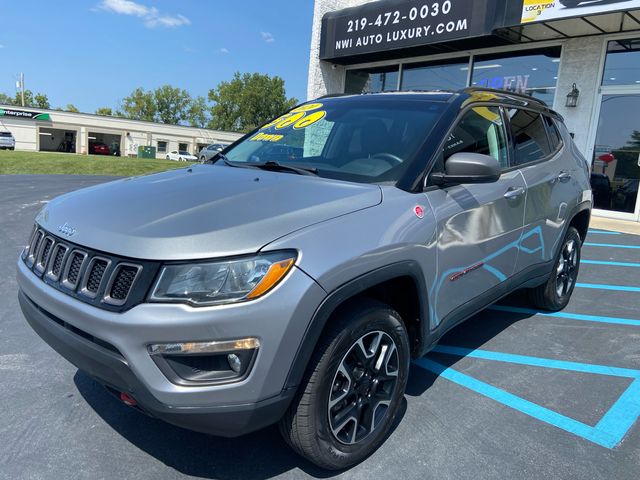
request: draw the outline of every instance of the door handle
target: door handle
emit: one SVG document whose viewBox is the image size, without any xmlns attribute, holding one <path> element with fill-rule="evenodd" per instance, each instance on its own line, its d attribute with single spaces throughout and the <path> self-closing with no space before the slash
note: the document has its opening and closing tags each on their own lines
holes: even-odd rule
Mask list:
<svg viewBox="0 0 640 480">
<path fill-rule="evenodd" d="M 525 193 L 525 189 L 522 187 L 512 187 L 502 196 L 507 199 L 514 199 L 519 197 Z"/>
<path fill-rule="evenodd" d="M 557 178 L 563 183 L 565 183 L 569 181 L 572 177 L 570 173 L 565 171 L 561 171 Z"/>
</svg>

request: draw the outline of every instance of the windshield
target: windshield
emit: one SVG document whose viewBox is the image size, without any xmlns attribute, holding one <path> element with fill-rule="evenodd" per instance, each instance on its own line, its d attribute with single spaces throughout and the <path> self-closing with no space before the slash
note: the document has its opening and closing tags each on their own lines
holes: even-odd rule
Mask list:
<svg viewBox="0 0 640 480">
<path fill-rule="evenodd" d="M 272 121 L 226 152 L 226 159 L 238 166 L 245 164 L 264 164 L 268 162 L 312 170 L 320 176 L 363 183 L 395 182 L 401 177 L 445 107 L 442 102 L 419 100 L 399 100 L 388 98 L 361 98 L 351 99 L 347 97 L 322 100 L 305 104 Z"/>
</svg>

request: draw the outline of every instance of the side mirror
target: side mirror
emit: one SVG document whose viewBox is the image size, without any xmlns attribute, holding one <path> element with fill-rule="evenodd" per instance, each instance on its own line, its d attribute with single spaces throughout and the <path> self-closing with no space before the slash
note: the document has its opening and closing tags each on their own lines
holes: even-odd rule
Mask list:
<svg viewBox="0 0 640 480">
<path fill-rule="evenodd" d="M 455 184 L 467 184 L 490 183 L 496 182 L 501 177 L 501 169 L 500 165 L 496 159 L 488 155 L 464 152 L 460 152 L 455 154 L 448 158 L 445 164 L 445 173 L 431 173 L 430 178 L 431 182 L 436 185 Z"/>
</svg>

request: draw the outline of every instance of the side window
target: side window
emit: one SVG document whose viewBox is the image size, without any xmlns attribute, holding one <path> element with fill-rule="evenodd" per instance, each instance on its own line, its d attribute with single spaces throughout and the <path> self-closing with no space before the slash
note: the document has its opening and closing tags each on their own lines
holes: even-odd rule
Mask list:
<svg viewBox="0 0 640 480">
<path fill-rule="evenodd" d="M 541 115 L 535 112 L 518 109 L 510 109 L 509 114 L 512 134 L 514 142 L 514 150 L 515 152 L 514 165 L 519 166 L 538 161 L 543 159 L 551 153 L 551 150 L 547 136 L 546 130 Z"/>
<path fill-rule="evenodd" d="M 500 164 L 503 170 L 509 167 L 506 138 L 499 107 L 485 106 L 477 106 L 465 113 L 447 140 L 443 149 L 444 162 L 455 153 L 464 152 L 483 154 L 494 157 Z"/>
<path fill-rule="evenodd" d="M 554 152 L 560 147 L 561 137 L 557 127 L 553 119 L 545 115 L 543 115 L 544 120 L 547 127 L 551 151 Z"/>
</svg>

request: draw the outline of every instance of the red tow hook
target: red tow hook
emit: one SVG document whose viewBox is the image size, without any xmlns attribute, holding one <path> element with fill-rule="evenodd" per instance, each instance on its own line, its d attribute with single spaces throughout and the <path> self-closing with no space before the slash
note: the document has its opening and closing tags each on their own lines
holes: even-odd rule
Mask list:
<svg viewBox="0 0 640 480">
<path fill-rule="evenodd" d="M 119 396 L 120 400 L 125 404 L 131 407 L 133 407 L 137 405 L 137 401 L 130 395 L 124 392 L 121 392 Z"/>
</svg>

